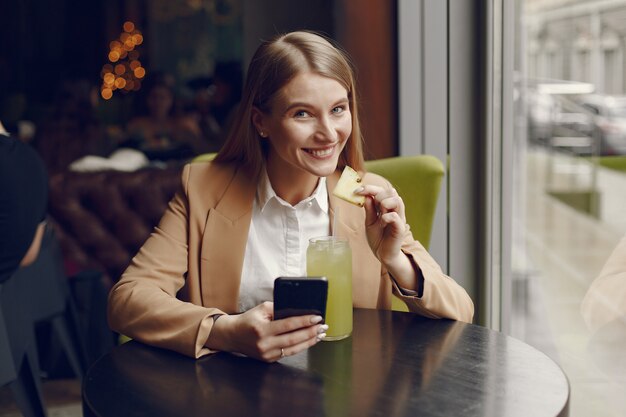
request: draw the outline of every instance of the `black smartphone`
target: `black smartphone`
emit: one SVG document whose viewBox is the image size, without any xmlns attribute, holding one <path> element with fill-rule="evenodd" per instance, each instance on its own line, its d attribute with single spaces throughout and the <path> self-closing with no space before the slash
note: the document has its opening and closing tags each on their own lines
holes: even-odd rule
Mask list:
<svg viewBox="0 0 626 417">
<path fill-rule="evenodd" d="M 325 318 L 328 288 L 328 283 L 325 277 L 280 277 L 275 279 L 274 284 L 274 320 L 293 316 L 313 314 L 322 316 L 323 320 Z"/>
</svg>

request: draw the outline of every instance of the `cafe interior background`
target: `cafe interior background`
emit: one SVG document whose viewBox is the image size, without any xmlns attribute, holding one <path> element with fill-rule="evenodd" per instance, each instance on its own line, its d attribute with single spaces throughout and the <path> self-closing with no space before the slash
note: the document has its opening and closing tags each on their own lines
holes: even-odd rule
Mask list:
<svg viewBox="0 0 626 417">
<path fill-rule="evenodd" d="M 207 144 L 224 129 L 227 110 L 213 107 L 222 91 L 232 92 L 230 107 L 234 107 L 243 71 L 260 38 L 295 29 L 315 29 L 337 40 L 353 58 L 357 68 L 368 159 L 423 153 L 437 156 L 447 167 L 429 249 L 442 267 L 468 291 L 476 304 L 476 322 L 518 338 L 543 351 L 562 367 L 571 383 L 570 416 L 619 416 L 625 408 L 624 328 L 619 319 L 621 305 L 605 306 L 611 337 L 588 321 L 580 307 L 584 300 L 610 304 L 611 294 L 592 294 L 589 289 L 626 230 L 626 57 L 626 0 L 514 0 L 469 1 L 411 0 L 334 1 L 242 0 L 131 0 L 127 1 L 23 0 L 0 4 L 0 119 L 10 133 L 35 146 L 46 163 L 52 184 L 75 181 L 83 170 L 160 168 L 166 173 L 140 185 L 151 193 L 160 192 L 159 183 L 176 184 L 175 176 L 167 174 L 198 153 L 217 150 Z M 172 112 L 199 125 L 204 143 L 192 149 L 144 149 L 139 160 L 115 159 L 116 151 L 134 142 L 128 125 L 145 109 L 146 86 L 156 78 L 166 81 L 174 96 Z M 89 264 L 92 249 L 70 234 L 72 213 L 63 209 L 63 199 L 49 202 L 61 240 L 68 279 L 87 273 L 114 280 L 124 264 Z M 44 390 L 52 415 L 80 415 L 80 388 L 58 357 L 44 376 Z M 6 386 L 0 390 L 0 416 L 19 415 Z M 109 195 L 108 183 L 100 181 L 87 185 L 96 192 L 78 201 L 86 206 L 95 204 L 93 194 Z M 136 220 L 136 213 L 115 212 Z M 102 317 L 96 306 L 87 313 Z M 231 83 L 223 91 L 219 82 Z"/>
</svg>

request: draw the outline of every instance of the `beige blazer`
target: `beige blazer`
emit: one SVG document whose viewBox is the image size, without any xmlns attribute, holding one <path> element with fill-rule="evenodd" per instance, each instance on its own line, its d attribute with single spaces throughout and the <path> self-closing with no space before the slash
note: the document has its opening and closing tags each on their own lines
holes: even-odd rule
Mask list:
<svg viewBox="0 0 626 417">
<path fill-rule="evenodd" d="M 237 309 L 242 266 L 257 185 L 245 169 L 234 165 L 207 162 L 186 165 L 182 175 L 182 187 L 171 201 L 165 214 L 109 295 L 108 316 L 110 326 L 113 330 L 149 344 L 173 350 L 196 358 L 212 352 L 203 346 L 208 338 L 213 322 L 211 315 L 219 313 L 236 313 Z M 474 309 L 472 301 L 464 289 L 442 272 L 440 267 L 407 229 L 402 249 L 425 276 L 423 298 L 400 295 L 398 288 L 369 248 L 365 232 L 365 210 L 332 196 L 330 190 L 334 189 L 340 175 L 339 170 L 326 179 L 329 196 L 331 225 L 336 208 L 340 213 L 336 226 L 336 235 L 348 238 L 353 254 L 353 303 L 354 307 L 390 309 L 392 291 L 405 301 L 411 311 L 432 318 L 448 318 L 471 322 Z M 363 177 L 363 182 L 391 187 L 381 176 L 369 173 Z"/>
</svg>

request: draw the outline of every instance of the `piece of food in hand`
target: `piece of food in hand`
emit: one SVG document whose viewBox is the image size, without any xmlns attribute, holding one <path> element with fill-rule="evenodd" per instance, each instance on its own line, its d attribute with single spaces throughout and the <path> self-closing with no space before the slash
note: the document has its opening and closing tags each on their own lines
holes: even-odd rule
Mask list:
<svg viewBox="0 0 626 417">
<path fill-rule="evenodd" d="M 357 188 L 361 187 L 361 182 L 362 180 L 356 171 L 349 166 L 345 166 L 341 176 L 333 192 L 335 196 L 348 202 L 363 207 L 365 200 L 365 196 L 360 195 L 353 193 Z"/>
</svg>

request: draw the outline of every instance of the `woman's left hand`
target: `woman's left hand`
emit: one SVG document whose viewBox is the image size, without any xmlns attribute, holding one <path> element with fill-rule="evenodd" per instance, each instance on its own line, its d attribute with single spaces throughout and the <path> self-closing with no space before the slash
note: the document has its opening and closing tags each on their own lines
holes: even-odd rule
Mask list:
<svg viewBox="0 0 626 417">
<path fill-rule="evenodd" d="M 388 265 L 393 262 L 402 254 L 401 248 L 407 227 L 405 215 L 405 207 L 403 201 L 394 188 L 385 188 L 373 185 L 364 185 L 360 191 L 355 191 L 355 193 L 366 197 L 364 206 L 366 213 L 365 223 L 368 242 L 373 252 L 376 256 L 384 265 Z"/>
</svg>

